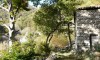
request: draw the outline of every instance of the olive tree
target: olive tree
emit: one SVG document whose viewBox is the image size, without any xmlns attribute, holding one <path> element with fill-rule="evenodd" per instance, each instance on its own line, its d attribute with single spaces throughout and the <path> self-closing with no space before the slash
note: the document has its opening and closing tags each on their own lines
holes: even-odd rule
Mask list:
<svg viewBox="0 0 100 60">
<path fill-rule="evenodd" d="M 66 31 L 68 35 L 70 43 L 71 46 L 71 36 L 70 35 L 71 31 L 70 26 L 69 28 L 71 21 L 72 20 L 73 20 L 74 15 L 73 11 L 74 12 L 76 8 L 76 6 L 80 4 L 77 0 L 45 0 L 41 7 L 36 13 L 33 19 L 35 21 L 36 25 L 38 25 L 40 28 L 44 33 L 45 34 L 47 35 L 47 41 L 46 39 L 47 44 L 51 42 L 50 41 L 52 37 L 54 32 L 56 31 L 61 32 Z M 64 30 L 62 30 L 62 26 L 65 24 L 67 24 L 65 25 L 69 27 L 65 27 L 67 28 Z"/>
</svg>

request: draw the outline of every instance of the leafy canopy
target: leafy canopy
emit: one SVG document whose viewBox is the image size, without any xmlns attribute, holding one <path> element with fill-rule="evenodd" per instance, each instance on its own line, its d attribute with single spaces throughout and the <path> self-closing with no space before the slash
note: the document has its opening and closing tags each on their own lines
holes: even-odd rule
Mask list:
<svg viewBox="0 0 100 60">
<path fill-rule="evenodd" d="M 73 12 L 78 4 L 80 4 L 76 1 L 78 0 L 51 0 L 52 2 L 47 3 L 43 3 L 41 7 L 35 14 L 35 16 L 33 16 L 33 20 L 35 21 L 36 25 L 38 25 L 42 31 L 46 34 L 50 33 L 50 32 L 56 28 L 59 23 L 59 22 L 66 21 L 71 21 L 73 18 Z M 59 26 L 59 31 L 61 29 Z"/>
</svg>

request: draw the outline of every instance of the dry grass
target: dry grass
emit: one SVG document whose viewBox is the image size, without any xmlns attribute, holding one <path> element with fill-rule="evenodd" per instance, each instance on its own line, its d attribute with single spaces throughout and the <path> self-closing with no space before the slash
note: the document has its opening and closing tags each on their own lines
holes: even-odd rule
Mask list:
<svg viewBox="0 0 100 60">
<path fill-rule="evenodd" d="M 67 37 L 62 34 L 56 35 L 58 34 L 54 34 L 54 35 L 51 40 L 51 42 L 50 42 L 52 46 L 57 47 L 61 47 L 62 48 L 66 46 L 68 42 L 68 41 Z"/>
</svg>

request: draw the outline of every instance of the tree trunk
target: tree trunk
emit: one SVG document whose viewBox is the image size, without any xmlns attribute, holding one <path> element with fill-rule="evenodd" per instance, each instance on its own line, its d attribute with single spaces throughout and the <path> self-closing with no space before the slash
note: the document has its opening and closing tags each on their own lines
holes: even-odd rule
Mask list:
<svg viewBox="0 0 100 60">
<path fill-rule="evenodd" d="M 72 43 L 70 33 L 70 23 L 68 23 L 68 34 L 70 46 L 70 50 L 72 47 Z"/>
<path fill-rule="evenodd" d="M 9 42 L 8 40 L 9 44 L 9 47 L 11 47 L 12 43 L 13 38 L 14 40 L 15 34 L 14 36 L 15 28 L 15 24 L 14 19 L 15 21 L 14 16 L 12 16 L 11 18 L 10 16 L 9 23 Z M 9 13 L 10 13 L 10 12 L 9 11 Z"/>
<path fill-rule="evenodd" d="M 4 4 L 3 2 L 0 6 L 0 8 L 1 8 L 8 12 L 9 14 L 9 25 L 3 24 L 3 26 L 5 26 L 8 30 L 9 39 L 8 40 L 8 47 L 11 47 L 12 43 L 12 39 L 13 40 L 15 36 L 14 32 L 15 34 L 15 18 L 13 17 L 15 17 L 12 12 L 13 12 L 12 3 L 12 1 L 11 0 L 7 0 L 7 3 L 8 7 L 7 8 L 3 6 Z"/>
<path fill-rule="evenodd" d="M 54 30 L 53 30 L 48 35 L 46 41 L 47 46 L 50 42 L 53 36 L 53 33 L 57 30 L 58 30 L 59 27 L 63 22 L 59 22 L 56 27 L 54 28 Z M 65 22 L 65 21 L 64 21 Z"/>
</svg>

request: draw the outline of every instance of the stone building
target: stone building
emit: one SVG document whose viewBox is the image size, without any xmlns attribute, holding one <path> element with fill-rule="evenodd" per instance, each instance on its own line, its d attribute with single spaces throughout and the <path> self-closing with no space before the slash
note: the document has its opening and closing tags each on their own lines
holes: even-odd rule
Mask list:
<svg viewBox="0 0 100 60">
<path fill-rule="evenodd" d="M 94 49 L 92 48 L 95 44 L 100 43 L 100 6 L 90 6 L 88 7 L 81 7 L 76 10 L 75 15 L 75 22 L 76 28 L 75 26 L 76 32 L 76 38 L 75 45 L 76 43 L 76 48 L 78 48 L 78 46 L 82 46 L 80 47 L 85 46 L 91 48 L 89 49 Z"/>
</svg>

